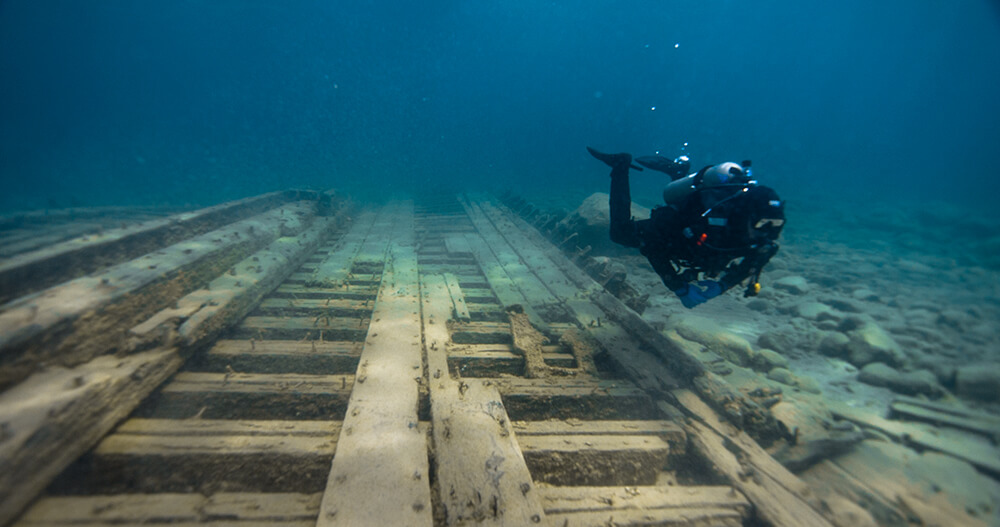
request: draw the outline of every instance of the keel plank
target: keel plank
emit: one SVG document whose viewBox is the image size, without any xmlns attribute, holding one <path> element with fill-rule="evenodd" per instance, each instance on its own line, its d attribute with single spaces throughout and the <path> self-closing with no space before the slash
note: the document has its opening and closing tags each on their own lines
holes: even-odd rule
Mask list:
<svg viewBox="0 0 1000 527">
<path fill-rule="evenodd" d="M 501 525 L 522 526 L 540 522 L 544 515 L 533 480 L 512 430 L 510 421 L 499 394 L 494 386 L 471 380 L 459 382 L 451 378 L 447 365 L 449 332 L 446 323 L 454 315 L 448 302 L 449 295 L 446 278 L 440 275 L 424 275 L 422 284 L 424 319 L 424 332 L 427 349 L 433 437 L 436 452 L 435 465 L 442 504 L 447 525 L 458 525 L 473 522 L 479 525 Z"/>
<path fill-rule="evenodd" d="M 389 204 L 374 225 L 390 233 L 388 246 L 367 245 L 360 251 L 371 256 L 385 255 L 387 259 L 382 274 L 382 280 L 356 376 L 357 382 L 351 396 L 334 460 L 330 468 L 317 525 L 433 525 L 426 433 L 418 427 L 419 388 L 422 376 L 421 325 L 417 261 L 414 247 L 412 204 Z"/>
</svg>

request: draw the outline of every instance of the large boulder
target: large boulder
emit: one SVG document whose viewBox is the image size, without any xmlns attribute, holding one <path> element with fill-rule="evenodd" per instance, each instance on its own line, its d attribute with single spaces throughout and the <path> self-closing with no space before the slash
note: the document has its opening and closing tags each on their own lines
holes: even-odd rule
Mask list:
<svg viewBox="0 0 1000 527">
<path fill-rule="evenodd" d="M 845 347 L 848 360 L 853 364 L 859 367 L 875 362 L 881 362 L 896 367 L 903 365 L 908 358 L 897 342 L 883 329 L 873 321 L 867 321 L 858 327 L 847 332 L 848 341 Z"/>
<path fill-rule="evenodd" d="M 747 340 L 726 330 L 710 319 L 696 316 L 686 316 L 682 315 L 671 319 L 672 327 L 682 338 L 704 345 L 706 349 L 715 353 L 732 363 L 742 366 L 749 366 L 754 362 L 755 354 L 751 346 Z"/>
<path fill-rule="evenodd" d="M 965 365 L 957 369 L 955 374 L 956 392 L 961 396 L 988 401 L 1000 401 L 1000 364 Z"/>
<path fill-rule="evenodd" d="M 623 248 L 610 240 L 609 235 L 610 215 L 609 194 L 596 192 L 583 201 L 580 206 L 561 221 L 559 225 L 570 232 L 578 234 L 575 244 L 581 247 L 591 246 L 594 254 L 621 254 Z M 631 216 L 637 219 L 648 219 L 651 211 L 632 202 L 631 207 Z"/>
<path fill-rule="evenodd" d="M 936 397 L 943 394 L 944 390 L 938 383 L 936 376 L 928 370 L 919 370 L 907 372 L 900 372 L 881 362 L 873 362 L 861 369 L 858 378 L 861 382 L 875 386 L 884 387 L 901 394 L 908 395 L 926 395 Z"/>
</svg>

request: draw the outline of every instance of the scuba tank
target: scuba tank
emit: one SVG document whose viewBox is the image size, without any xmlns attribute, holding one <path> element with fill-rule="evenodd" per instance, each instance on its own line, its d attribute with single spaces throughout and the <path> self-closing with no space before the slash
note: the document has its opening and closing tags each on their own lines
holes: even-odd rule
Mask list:
<svg viewBox="0 0 1000 527">
<path fill-rule="evenodd" d="M 748 159 L 741 164 L 727 162 L 712 166 L 706 166 L 697 172 L 678 179 L 666 186 L 663 191 L 664 202 L 668 205 L 678 206 L 689 196 L 697 190 L 704 188 L 722 186 L 744 186 L 750 183 L 751 163 Z"/>
</svg>

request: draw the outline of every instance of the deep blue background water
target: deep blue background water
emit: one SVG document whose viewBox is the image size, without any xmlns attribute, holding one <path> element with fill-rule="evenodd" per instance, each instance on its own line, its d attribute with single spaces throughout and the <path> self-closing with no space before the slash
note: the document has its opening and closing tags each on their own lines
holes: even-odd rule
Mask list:
<svg viewBox="0 0 1000 527">
<path fill-rule="evenodd" d="M 441 1 L 429 2 L 38 0 L 4 0 L 0 12 L 0 211 L 72 204 L 206 204 L 287 187 L 340 188 L 369 198 L 418 189 L 514 189 L 528 193 L 606 192 L 606 169 L 585 154 L 585 144 L 608 150 L 677 155 L 685 142 L 695 165 L 752 157 L 759 177 L 788 195 L 840 207 L 843 199 L 943 199 L 957 205 L 994 208 L 1000 188 L 1000 96 L 1000 10 L 992 0 L 702 1 Z M 636 199 L 654 200 L 662 180 L 648 173 L 636 177 Z"/>
</svg>

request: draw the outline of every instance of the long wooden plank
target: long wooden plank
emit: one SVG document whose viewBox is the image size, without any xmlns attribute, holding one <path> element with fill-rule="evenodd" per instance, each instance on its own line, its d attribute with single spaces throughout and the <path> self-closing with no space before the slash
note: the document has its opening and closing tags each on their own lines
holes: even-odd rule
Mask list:
<svg viewBox="0 0 1000 527">
<path fill-rule="evenodd" d="M 668 525 L 682 527 L 697 527 L 708 525 L 715 527 L 740 527 L 750 511 L 750 504 L 743 495 L 723 486 L 677 487 L 614 486 L 610 487 L 543 487 L 540 491 L 547 516 L 547 524 L 554 526 L 605 526 L 609 524 L 627 526 Z"/>
<path fill-rule="evenodd" d="M 451 377 L 447 363 L 448 321 L 454 316 L 448 302 L 449 294 L 445 278 L 440 275 L 424 275 L 422 281 L 424 333 L 426 344 L 436 469 L 439 493 L 448 526 L 468 524 L 524 526 L 539 522 L 544 516 L 535 486 L 500 396 L 495 387 L 472 380 L 456 381 Z"/>
<path fill-rule="evenodd" d="M 314 525 L 319 508 L 321 493 L 227 493 L 213 495 L 168 493 L 162 494 L 121 494 L 113 496 L 49 497 L 43 498 L 16 523 L 15 527 L 73 525 L 109 526 L 114 525 L 142 525 L 164 523 L 172 526 L 209 523 L 214 526 L 222 525 L 219 519 L 226 518 L 231 525 L 273 525 L 277 527 L 304 527 Z"/>
<path fill-rule="evenodd" d="M 356 370 L 361 350 L 361 343 L 346 341 L 320 341 L 316 340 L 302 341 L 270 340 L 258 341 L 245 339 L 243 340 L 220 340 L 206 353 L 197 357 L 198 368 L 207 371 L 225 372 L 231 369 L 236 372 L 251 371 L 267 371 L 277 373 L 311 373 L 328 374 Z"/>
<path fill-rule="evenodd" d="M 162 349 L 136 354 L 122 358 L 104 356 L 72 369 L 55 368 L 32 376 L 26 381 L 0 395 L 0 422 L 4 423 L 5 440 L 0 443 L 0 524 L 7 524 L 70 463 L 92 446 L 118 422 L 129 414 L 134 406 L 180 366 L 182 359 L 175 349 Z"/>
<path fill-rule="evenodd" d="M 777 527 L 813 526 L 833 527 L 809 500 L 816 500 L 808 485 L 787 470 L 775 460 L 744 432 L 725 422 L 692 391 L 679 389 L 674 392 L 678 402 L 695 418 L 687 422 L 685 428 L 694 448 L 712 463 L 716 469 L 735 487 L 745 494 L 756 508 L 760 517 Z"/>
<path fill-rule="evenodd" d="M 467 321 L 471 319 L 469 311 L 458 279 L 453 273 L 445 273 L 444 277 L 455 314 L 455 320 Z"/>
<path fill-rule="evenodd" d="M 530 470 L 536 481 L 557 485 L 609 486 L 614 485 L 651 485 L 656 483 L 657 475 L 665 467 L 670 445 L 656 436 L 612 435 L 595 434 L 586 436 L 574 435 L 535 435 L 521 436 L 519 442 Z"/>
<path fill-rule="evenodd" d="M 376 221 L 376 228 L 392 228 L 391 243 L 387 250 L 373 246 L 362 249 L 361 253 L 388 255 L 379 292 L 347 411 L 334 460 L 331 465 L 317 525 L 432 525 L 427 438 L 418 426 L 419 385 L 422 377 L 421 329 L 418 274 L 412 227 L 413 223 L 412 203 L 394 206 L 392 213 Z"/>
<path fill-rule="evenodd" d="M 198 416 L 208 419 L 267 419 L 291 416 L 300 419 L 343 419 L 343 412 L 356 378 L 352 375 L 326 375 L 180 372 L 158 392 L 155 407 L 140 409 L 140 416 L 181 419 Z"/>
<path fill-rule="evenodd" d="M 611 436 L 637 436 L 646 435 L 659 437 L 669 444 L 671 455 L 681 454 L 685 451 L 687 439 L 683 428 L 672 421 L 654 420 L 606 420 L 594 421 L 575 419 L 554 419 L 541 421 L 513 421 L 513 428 L 520 437 L 533 436 L 590 436 L 594 435 Z"/>
<path fill-rule="evenodd" d="M 89 491 L 104 494 L 123 492 L 170 492 L 196 488 L 207 495 L 219 489 L 303 492 L 316 492 L 322 488 L 335 449 L 339 423 L 327 422 L 323 427 L 325 434 L 318 434 L 316 422 L 306 422 L 303 433 L 296 433 L 296 422 L 276 421 L 273 426 L 257 420 L 254 428 L 238 421 L 225 420 L 217 425 L 210 420 L 190 419 L 179 423 L 191 423 L 165 432 L 162 427 L 163 420 L 144 420 L 131 424 L 126 432 L 117 432 L 107 437 L 89 454 L 87 484 Z M 206 430 L 190 424 L 204 424 Z M 263 433 L 262 429 L 270 428 L 269 433 Z"/>
<path fill-rule="evenodd" d="M 1000 450 L 989 441 L 977 435 L 964 441 L 955 441 L 951 438 L 943 437 L 941 433 L 928 425 L 909 423 L 890 420 L 840 404 L 830 405 L 831 412 L 835 417 L 853 422 L 862 427 L 878 431 L 899 442 L 915 445 L 923 449 L 928 449 L 949 455 L 968 462 L 979 469 L 995 476 L 1000 476 Z"/>
<path fill-rule="evenodd" d="M 335 250 L 330 253 L 322 262 L 318 264 L 305 283 L 311 287 L 336 287 L 345 283 L 349 278 L 353 262 L 365 240 L 372 231 L 376 215 L 372 212 L 364 212 L 354 222 L 350 230 L 337 245 Z"/>
<path fill-rule="evenodd" d="M 110 351 L 121 351 L 127 343 L 126 331 L 191 291 L 200 288 L 244 258 L 266 246 L 284 233 L 298 233 L 310 225 L 316 204 L 301 202 L 286 206 L 164 248 L 154 254 L 116 265 L 96 275 L 83 277 L 19 299 L 4 306 L 0 312 L 0 388 L 26 377 L 42 363 L 73 366 Z"/>
<path fill-rule="evenodd" d="M 27 253 L 18 255 L 0 263 L 0 304 L 22 295 L 40 290 L 79 275 L 90 273 L 107 266 L 114 265 L 191 237 L 199 235 L 278 206 L 292 199 L 305 199 L 302 194 L 291 192 L 275 192 L 253 197 L 131 226 L 106 230 L 95 235 L 82 237 Z"/>
</svg>

